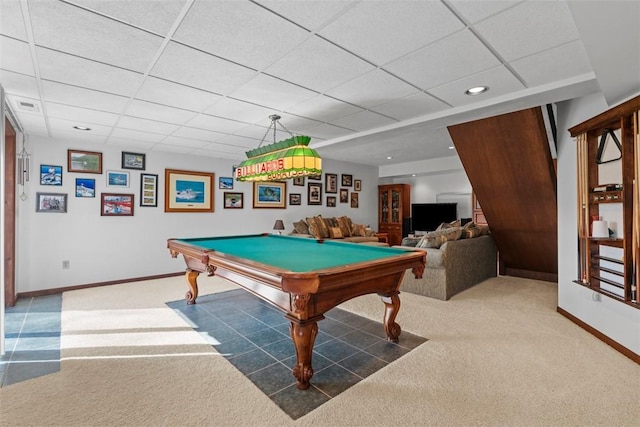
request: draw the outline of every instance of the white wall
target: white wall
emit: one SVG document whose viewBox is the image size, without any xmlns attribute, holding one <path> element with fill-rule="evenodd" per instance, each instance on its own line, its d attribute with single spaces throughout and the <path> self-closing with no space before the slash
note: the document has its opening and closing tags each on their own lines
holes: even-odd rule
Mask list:
<svg viewBox="0 0 640 427">
<path fill-rule="evenodd" d="M 146 153 L 146 173 L 159 174 L 158 207 L 139 207 L 140 171 L 130 170 L 130 188 L 106 187 L 106 170 L 121 170 L 121 152 L 139 150 L 107 145 L 67 146 L 65 141 L 33 136 L 28 139 L 27 149 L 32 155 L 31 180 L 27 187 L 28 200 L 18 202 L 17 292 L 27 292 L 178 272 L 185 269 L 183 260 L 172 260 L 166 247 L 166 239 L 177 237 L 197 237 L 271 232 L 276 219 L 284 219 L 287 234 L 292 231 L 292 221 L 319 214 L 326 216 L 348 215 L 356 222 L 377 226 L 377 194 L 378 168 L 323 159 L 323 172 L 340 174 L 347 173 L 362 181 L 358 209 L 340 203 L 334 208 L 325 207 L 326 193 L 321 206 L 307 206 L 307 187 L 293 186 L 291 181 L 287 181 L 287 193 L 302 193 L 302 206 L 289 206 L 285 209 L 252 209 L 253 187 L 251 183 L 234 182 L 233 192 L 244 192 L 244 209 L 224 209 L 222 195 L 225 190 L 218 189 L 217 178 L 221 176 L 232 176 L 232 166 L 238 161 L 156 152 Z M 164 213 L 164 172 L 165 168 L 216 173 L 214 213 Z M 103 174 L 67 173 L 67 152 L 67 148 L 103 152 Z M 100 196 L 101 192 L 134 193 L 136 206 L 132 217 L 100 217 Z M 68 193 L 68 213 L 36 213 L 36 192 Z M 63 186 L 39 186 L 39 164 L 63 165 Z M 76 177 L 96 178 L 96 198 L 76 198 L 74 189 Z M 62 260 L 70 261 L 70 269 L 62 269 Z"/>
<path fill-rule="evenodd" d="M 577 217 L 577 149 L 575 139 L 570 136 L 567 129 L 609 109 L 601 93 L 558 104 L 558 127 L 559 131 L 558 152 L 558 272 L 558 306 L 620 344 L 640 355 L 640 311 L 602 294 L 600 301 L 595 300 L 593 291 L 574 283 L 578 278 Z"/>
</svg>

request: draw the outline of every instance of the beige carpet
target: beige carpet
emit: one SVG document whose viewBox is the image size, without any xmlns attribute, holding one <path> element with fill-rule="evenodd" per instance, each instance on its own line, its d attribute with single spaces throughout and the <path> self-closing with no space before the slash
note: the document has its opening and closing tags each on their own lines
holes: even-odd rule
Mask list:
<svg viewBox="0 0 640 427">
<path fill-rule="evenodd" d="M 428 338 L 428 342 L 294 422 L 164 303 L 182 298 L 187 288 L 182 277 L 68 292 L 63 295 L 61 372 L 0 388 L 0 426 L 269 426 L 274 425 L 365 426 L 427 425 L 440 426 L 637 426 L 640 419 L 640 367 L 556 313 L 557 290 L 555 284 L 508 277 L 493 278 L 445 302 L 403 292 L 398 320 L 404 330 Z M 382 302 L 372 294 L 349 301 L 340 307 L 375 320 L 382 316 Z M 201 277 L 201 295 L 235 288 L 222 279 Z"/>
</svg>

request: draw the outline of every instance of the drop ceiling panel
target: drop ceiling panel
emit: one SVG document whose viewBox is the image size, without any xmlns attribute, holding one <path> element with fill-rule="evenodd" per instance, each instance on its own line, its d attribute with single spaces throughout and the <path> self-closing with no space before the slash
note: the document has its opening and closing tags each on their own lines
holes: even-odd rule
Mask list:
<svg viewBox="0 0 640 427">
<path fill-rule="evenodd" d="M 96 62 L 42 48 L 36 48 L 41 77 L 46 80 L 50 80 L 121 95 L 129 96 L 135 92 L 142 80 L 142 74 L 129 71 Z"/>
<path fill-rule="evenodd" d="M 145 118 L 150 120 L 161 121 L 176 124 L 183 124 L 190 120 L 198 114 L 196 113 L 181 109 L 169 107 L 149 102 L 137 100 L 132 100 L 125 113 L 130 116 Z"/>
<path fill-rule="evenodd" d="M 186 154 L 194 152 L 194 147 L 184 146 L 185 145 L 180 145 L 175 141 L 171 141 L 171 143 L 161 144 L 157 144 L 152 147 L 151 151 Z"/>
<path fill-rule="evenodd" d="M 143 84 L 136 96 L 137 99 L 168 105 L 199 112 L 222 99 L 220 95 L 215 94 L 153 77 L 148 77 Z"/>
<path fill-rule="evenodd" d="M 256 71 L 197 50 L 171 41 L 168 45 L 152 70 L 150 74 L 168 80 L 218 94 L 227 94 L 248 81 L 256 75 Z"/>
<path fill-rule="evenodd" d="M 70 134 L 79 136 L 94 135 L 107 136 L 111 131 L 112 127 L 81 121 L 83 120 L 72 120 L 49 117 L 48 122 L 51 132 L 54 135 L 60 132 L 70 133 Z M 74 126 L 82 126 L 91 128 L 91 131 L 74 130 Z"/>
<path fill-rule="evenodd" d="M 400 121 L 435 113 L 447 109 L 449 105 L 423 92 L 419 92 L 415 94 L 371 108 L 371 110 L 388 116 Z"/>
<path fill-rule="evenodd" d="M 498 0 L 480 1 L 458 0 L 449 0 L 449 2 L 468 23 L 473 24 L 514 6 L 523 1 L 521 0 Z"/>
<path fill-rule="evenodd" d="M 476 102 L 485 102 L 490 98 L 494 98 L 525 89 L 522 83 L 514 77 L 512 73 L 503 66 L 494 68 L 430 90 L 429 92 L 440 99 L 455 107 L 472 104 Z M 489 91 L 483 94 L 487 96 L 470 96 L 465 94 L 461 88 L 468 88 L 482 85 L 489 86 Z"/>
<path fill-rule="evenodd" d="M 207 1 L 194 3 L 173 38 L 183 43 L 217 55 L 228 60 L 244 64 L 255 69 L 263 69 L 298 45 L 311 35 L 310 33 L 253 3 L 247 2 L 216 2 L 214 7 Z"/>
<path fill-rule="evenodd" d="M 130 129 L 114 128 L 111 135 L 114 139 L 115 138 L 127 139 L 135 141 L 143 141 L 155 143 L 162 141 L 166 135 L 158 134 L 149 132 L 133 130 Z"/>
<path fill-rule="evenodd" d="M 446 36 L 464 28 L 463 24 L 440 2 L 430 1 L 413 1 L 391 2 L 370 1 L 359 3 L 321 30 L 319 34 L 372 62 L 378 65 L 382 65 Z"/>
<path fill-rule="evenodd" d="M 496 66 L 500 64 L 497 58 L 468 30 L 464 30 L 390 64 L 384 67 L 388 70 L 411 83 L 425 89 L 429 89 Z"/>
<path fill-rule="evenodd" d="M 12 94 L 18 96 L 24 97 L 39 98 L 39 91 L 35 77 L 33 77 L 0 69 L 0 81 L 5 88 L 7 94 Z"/>
<path fill-rule="evenodd" d="M 240 99 L 280 111 L 284 110 L 291 106 L 310 99 L 316 95 L 316 93 L 306 89 L 266 75 L 260 74 L 249 82 L 237 90 L 233 92 L 233 97 Z"/>
<path fill-rule="evenodd" d="M 329 2 L 320 0 L 294 1 L 270 0 L 258 0 L 257 2 L 269 9 L 311 31 L 314 31 L 322 27 L 333 18 L 357 3 L 357 1 L 333 0 Z"/>
<path fill-rule="evenodd" d="M 115 145 L 119 146 L 128 151 L 133 150 L 143 151 L 147 151 L 156 145 L 151 142 L 142 141 L 139 139 L 133 139 L 110 137 L 108 143 L 110 145 Z"/>
<path fill-rule="evenodd" d="M 172 146 L 190 148 L 195 148 L 204 146 L 209 143 L 203 140 L 180 137 L 173 135 L 175 136 L 169 136 L 164 139 L 161 143 L 157 144 L 157 147 L 163 147 Z"/>
<path fill-rule="evenodd" d="M 46 102 L 45 104 L 48 116 L 52 118 L 57 118 L 89 124 L 89 127 L 94 124 L 106 126 L 114 126 L 118 120 L 119 116 L 118 114 L 65 105 L 65 104 Z"/>
<path fill-rule="evenodd" d="M 312 37 L 266 69 L 265 73 L 319 92 L 324 92 L 342 82 L 350 80 L 374 69 L 372 65 L 328 42 L 318 37 Z"/>
<path fill-rule="evenodd" d="M 569 78 L 573 76 L 590 73 L 592 70 L 589 60 L 584 50 L 582 43 L 576 41 L 529 56 L 515 61 L 510 64 L 513 68 L 525 81 L 528 87 L 536 86 L 553 82 Z M 553 64 L 552 68 L 548 64 Z"/>
<path fill-rule="evenodd" d="M 22 14 L 21 5 L 19 0 L 2 0 L 2 12 L 0 15 L 0 34 L 2 34 L 25 41 L 28 41 Z"/>
<path fill-rule="evenodd" d="M 98 110 L 117 113 L 121 113 L 124 109 L 128 101 L 127 97 L 120 96 L 116 95 L 55 82 L 43 80 L 44 99 L 48 101 Z"/>
<path fill-rule="evenodd" d="M 362 111 L 364 109 L 346 103 L 324 95 L 318 95 L 306 101 L 287 108 L 285 112 L 319 121 L 327 122 Z"/>
<path fill-rule="evenodd" d="M 268 116 L 274 113 L 273 109 L 267 108 L 250 103 L 226 97 L 222 99 L 215 104 L 205 110 L 204 113 L 221 117 L 232 117 L 239 121 L 247 123 L 262 123 L 268 125 L 269 121 Z"/>
<path fill-rule="evenodd" d="M 353 131 L 340 127 L 329 124 L 323 124 L 307 129 L 305 133 L 306 133 L 313 138 L 310 144 L 311 146 L 318 142 L 318 139 L 325 140 L 329 140 L 335 138 L 342 137 L 353 133 Z"/>
<path fill-rule="evenodd" d="M 149 66 L 154 56 L 162 43 L 162 38 L 110 19 L 105 19 L 93 13 L 63 2 L 37 1 L 28 3 L 33 26 L 34 40 L 37 45 L 76 55 L 98 61 L 115 65 L 133 71 L 144 72 Z M 59 29 L 66 28 L 65 32 Z"/>
<path fill-rule="evenodd" d="M 154 32 L 164 36 L 168 33 L 181 11 L 188 2 L 185 0 L 155 0 L 133 1 L 115 1 L 93 0 L 72 0 L 73 3 L 130 24 L 134 26 Z"/>
<path fill-rule="evenodd" d="M 20 113 L 18 116 L 20 123 L 23 127 L 27 135 L 41 135 L 48 136 L 48 130 L 43 116 L 39 114 Z"/>
<path fill-rule="evenodd" d="M 380 69 L 377 69 L 347 82 L 331 90 L 324 92 L 328 95 L 365 108 L 369 108 L 395 100 L 417 92 L 419 91 L 414 87 Z M 371 91 L 371 88 L 377 88 L 377 91 Z"/>
<path fill-rule="evenodd" d="M 247 126 L 246 123 L 239 122 L 205 114 L 201 114 L 194 117 L 184 125 L 191 127 L 225 133 L 233 133 Z"/>
<path fill-rule="evenodd" d="M 249 138 L 244 137 L 236 135 L 227 135 L 218 139 L 216 142 L 217 143 L 225 145 L 232 147 L 239 147 L 243 151 L 244 151 L 256 148 L 259 145 L 260 141 L 255 139 Z"/>
<path fill-rule="evenodd" d="M 179 127 L 179 125 L 151 120 L 128 116 L 122 116 L 117 124 L 118 128 L 142 131 L 167 135 L 176 131 Z"/>
<path fill-rule="evenodd" d="M 217 150 L 216 147 L 204 147 L 202 148 L 193 150 L 192 154 L 198 156 L 202 156 L 214 158 L 219 159 L 224 159 L 237 160 L 244 159 L 244 154 L 230 153 L 222 151 Z"/>
<path fill-rule="evenodd" d="M 532 1 L 523 3 L 496 15 L 474 26 L 483 38 L 489 42 L 505 60 L 510 61 L 537 53 L 541 51 L 579 39 L 576 27 L 571 18 L 569 10 L 565 2 L 544 2 Z"/>
<path fill-rule="evenodd" d="M 377 113 L 366 110 L 334 121 L 333 120 L 332 124 L 350 129 L 353 129 L 357 131 L 362 131 L 374 128 L 381 127 L 392 124 L 397 123 L 397 121 L 383 116 Z"/>
<path fill-rule="evenodd" d="M 4 36 L 0 38 L 0 47 L 3 52 L 2 58 L 0 60 L 0 68 L 6 70 L 31 76 L 35 76 L 34 68 L 31 58 L 30 48 L 28 43 L 9 38 Z"/>
<path fill-rule="evenodd" d="M 70 148 L 78 150 L 95 150 L 97 145 L 101 145 L 105 143 L 106 139 L 104 135 L 93 134 L 90 132 L 64 128 L 57 128 L 51 132 L 51 136 L 56 139 L 63 141 L 68 144 L 69 144 Z"/>
<path fill-rule="evenodd" d="M 172 134 L 173 137 L 193 139 L 196 140 L 208 142 L 212 142 L 217 140 L 228 134 L 216 132 L 191 127 L 183 126 Z"/>
</svg>

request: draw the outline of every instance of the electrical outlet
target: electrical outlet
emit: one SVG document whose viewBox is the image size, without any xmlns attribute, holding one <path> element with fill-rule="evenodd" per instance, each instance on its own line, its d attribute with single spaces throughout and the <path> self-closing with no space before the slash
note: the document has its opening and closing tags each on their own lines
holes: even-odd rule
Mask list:
<svg viewBox="0 0 640 427">
<path fill-rule="evenodd" d="M 62 268 L 65 269 L 69 269 L 70 267 L 70 261 L 68 260 L 63 260 L 62 263 Z"/>
</svg>

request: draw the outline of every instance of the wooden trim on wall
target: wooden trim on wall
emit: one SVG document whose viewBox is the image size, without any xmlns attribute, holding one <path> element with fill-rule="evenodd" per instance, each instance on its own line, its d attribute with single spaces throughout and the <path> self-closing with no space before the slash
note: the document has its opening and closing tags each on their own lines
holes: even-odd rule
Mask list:
<svg viewBox="0 0 640 427">
<path fill-rule="evenodd" d="M 18 293 L 18 298 L 28 298 L 56 294 L 76 290 L 112 285 L 133 282 L 143 281 L 157 279 L 180 276 L 184 274 L 184 272 L 177 272 L 175 273 L 170 273 L 158 275 L 132 278 L 113 281 L 90 283 L 92 284 L 76 285 L 67 287 L 47 289 L 35 291 Z M 185 285 L 185 293 L 187 289 Z"/>
<path fill-rule="evenodd" d="M 559 307 L 557 307 L 557 312 L 565 317 L 586 331 L 624 355 L 636 363 L 640 365 L 640 355 L 625 347 L 581 320 Z"/>
</svg>

